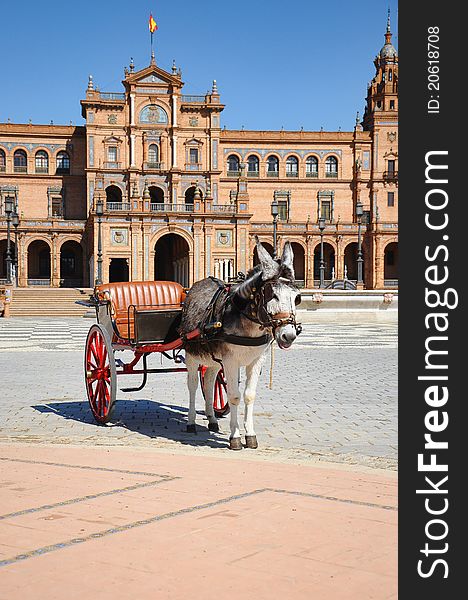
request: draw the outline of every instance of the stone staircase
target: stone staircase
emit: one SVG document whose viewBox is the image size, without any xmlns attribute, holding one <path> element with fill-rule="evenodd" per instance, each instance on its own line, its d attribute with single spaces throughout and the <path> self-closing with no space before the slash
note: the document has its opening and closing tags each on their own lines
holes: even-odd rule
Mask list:
<svg viewBox="0 0 468 600">
<path fill-rule="evenodd" d="M 11 304 L 10 317 L 84 317 L 87 313 L 94 316 L 94 310 L 80 305 L 75 304 L 75 300 L 84 300 L 88 299 L 92 289 L 84 288 L 19 288 L 13 289 L 13 300 Z"/>
</svg>

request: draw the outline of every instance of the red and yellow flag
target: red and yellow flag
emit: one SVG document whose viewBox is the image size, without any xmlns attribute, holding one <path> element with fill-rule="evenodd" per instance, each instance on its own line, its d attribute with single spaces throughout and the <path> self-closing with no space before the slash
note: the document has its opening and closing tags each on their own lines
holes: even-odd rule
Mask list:
<svg viewBox="0 0 468 600">
<path fill-rule="evenodd" d="M 149 29 L 151 33 L 155 33 L 153 32 L 158 29 L 158 28 L 157 24 L 152 15 L 153 14 L 150 14 L 149 21 Z"/>
</svg>

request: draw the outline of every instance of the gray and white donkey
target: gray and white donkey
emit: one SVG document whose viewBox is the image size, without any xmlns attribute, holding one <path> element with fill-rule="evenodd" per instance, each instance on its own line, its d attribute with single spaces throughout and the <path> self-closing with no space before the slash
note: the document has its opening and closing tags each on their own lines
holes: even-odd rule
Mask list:
<svg viewBox="0 0 468 600">
<path fill-rule="evenodd" d="M 247 448 L 254 448 L 258 446 L 254 428 L 253 409 L 258 381 L 267 350 L 274 338 L 281 349 L 289 348 L 300 332 L 301 326 L 296 323 L 296 307 L 300 302 L 300 295 L 295 283 L 293 263 L 294 256 L 291 244 L 287 241 L 280 259 L 273 259 L 257 239 L 257 252 L 260 263 L 249 272 L 244 281 L 233 286 L 224 297 L 222 309 L 222 330 L 208 342 L 196 340 L 186 345 L 186 364 L 188 372 L 189 406 L 187 431 L 196 432 L 195 420 L 196 416 L 195 399 L 198 382 L 199 365 L 206 365 L 205 382 L 205 411 L 211 432 L 219 430 L 213 407 L 213 394 L 215 381 L 222 362 L 227 385 L 227 394 L 230 407 L 230 449 L 241 450 L 242 446 L 238 418 L 238 409 L 240 398 L 238 375 L 240 367 L 246 367 L 246 381 L 244 393 L 245 412 L 244 421 Z M 184 305 L 180 330 L 182 334 L 192 331 L 202 322 L 208 306 L 223 283 L 213 278 L 206 278 L 194 284 L 188 293 Z"/>
</svg>

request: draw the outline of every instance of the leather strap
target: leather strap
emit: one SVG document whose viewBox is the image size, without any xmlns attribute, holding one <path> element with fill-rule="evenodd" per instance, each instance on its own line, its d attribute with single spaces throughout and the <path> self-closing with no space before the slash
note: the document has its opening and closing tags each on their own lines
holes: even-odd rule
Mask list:
<svg viewBox="0 0 468 600">
<path fill-rule="evenodd" d="M 216 341 L 224 341 L 230 343 L 234 345 L 249 346 L 260 346 L 265 345 L 271 342 L 272 338 L 269 334 L 265 334 L 259 337 L 255 337 L 239 336 L 230 334 L 226 334 L 222 334 L 216 338 Z"/>
</svg>

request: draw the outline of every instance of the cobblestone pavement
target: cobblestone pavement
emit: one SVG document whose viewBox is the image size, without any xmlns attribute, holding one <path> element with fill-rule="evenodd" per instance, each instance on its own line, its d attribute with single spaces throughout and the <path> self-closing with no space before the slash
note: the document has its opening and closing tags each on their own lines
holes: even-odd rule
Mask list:
<svg viewBox="0 0 468 600">
<path fill-rule="evenodd" d="M 268 387 L 270 362 L 268 358 L 260 380 L 255 408 L 257 434 L 260 447 L 255 453 L 258 457 L 271 456 L 278 460 L 332 460 L 392 469 L 396 467 L 397 449 L 397 325 L 380 324 L 352 325 L 319 323 L 306 325 L 303 333 L 288 353 L 275 349 L 272 391 Z M 29 442 L 163 447 L 210 453 L 226 452 L 229 429 L 228 418 L 220 420 L 221 433 L 208 433 L 199 396 L 198 435 L 186 434 L 187 395 L 184 374 L 150 375 L 147 386 L 140 392 L 125 394 L 118 390 L 113 424 L 103 427 L 95 424 L 88 408 L 83 379 L 83 346 L 92 319 L 12 319 L 0 321 L 0 361 L 3 381 L 0 402 L 0 440 Z M 128 376 L 119 380 L 119 387 L 139 384 L 139 378 Z M 148 366 L 158 367 L 160 356 L 152 356 Z M 246 450 L 238 454 L 253 459 L 253 452 Z M 119 353 L 119 357 L 125 359 L 126 353 Z"/>
</svg>

